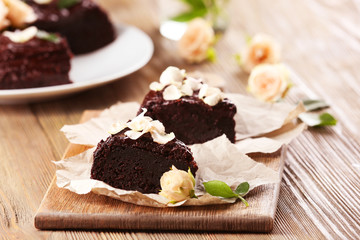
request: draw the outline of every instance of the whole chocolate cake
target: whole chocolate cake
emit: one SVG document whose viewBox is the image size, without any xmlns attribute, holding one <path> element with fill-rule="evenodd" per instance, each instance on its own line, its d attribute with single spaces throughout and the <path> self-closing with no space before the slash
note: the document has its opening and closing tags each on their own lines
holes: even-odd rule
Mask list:
<svg viewBox="0 0 360 240">
<path fill-rule="evenodd" d="M 42 39 L 36 36 L 31 37 L 29 40 L 22 42 L 15 42 L 6 36 L 6 33 L 0 35 L 0 89 L 8 89 L 31 88 L 72 83 L 69 78 L 70 62 L 72 55 L 70 51 L 66 40 L 58 35 L 47 35 L 46 33 L 42 32 L 46 36 Z M 36 31 L 38 30 L 32 29 L 30 29 Z"/>
<path fill-rule="evenodd" d="M 46 4 L 39 4 L 32 0 L 24 0 L 34 9 L 37 19 L 32 25 L 44 30 L 51 32 L 57 32 L 66 37 L 71 49 L 74 54 L 81 54 L 90 52 L 98 49 L 112 42 L 115 38 L 115 34 L 114 29 L 106 13 L 95 3 L 91 0 L 66 1 L 64 0 L 54 0 Z"/>
<path fill-rule="evenodd" d="M 132 139 L 131 135 L 127 136 L 129 128 L 125 128 L 118 133 L 112 135 L 105 140 L 99 143 L 93 155 L 94 160 L 91 171 L 91 178 L 100 180 L 116 188 L 128 190 L 135 190 L 144 193 L 159 193 L 160 189 L 160 179 L 164 172 L 168 172 L 173 164 L 178 169 L 186 171 L 190 168 L 190 170 L 194 175 L 198 168 L 190 150 L 184 143 L 174 138 L 164 143 L 155 142 L 152 135 L 148 132 L 143 134 L 136 139 Z"/>
<path fill-rule="evenodd" d="M 160 83 L 151 86 L 152 90 L 146 95 L 140 107 L 148 109 L 146 115 L 163 123 L 167 132 L 174 132 L 177 138 L 187 144 L 203 143 L 222 135 L 225 134 L 231 142 L 235 142 L 235 125 L 234 116 L 236 113 L 236 106 L 228 99 L 221 98 L 221 92 L 217 89 L 209 87 L 195 79 L 188 78 L 182 73 L 179 74 L 179 69 L 170 66 L 162 75 L 160 79 Z"/>
</svg>

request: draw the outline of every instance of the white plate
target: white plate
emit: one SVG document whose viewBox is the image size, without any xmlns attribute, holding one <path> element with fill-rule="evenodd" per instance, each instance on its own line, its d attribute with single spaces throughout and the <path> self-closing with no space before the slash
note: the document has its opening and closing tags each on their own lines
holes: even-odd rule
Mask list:
<svg viewBox="0 0 360 240">
<path fill-rule="evenodd" d="M 71 61 L 70 79 L 74 82 L 70 84 L 37 88 L 6 90 L 0 90 L 0 103 L 4 104 L 19 103 L 26 103 L 39 101 L 77 92 L 111 82 L 134 72 L 142 67 L 151 59 L 154 49 L 153 43 L 149 36 L 137 28 L 130 26 L 118 25 L 116 28 L 118 35 L 114 42 L 94 52 L 87 54 L 75 56 Z"/>
</svg>

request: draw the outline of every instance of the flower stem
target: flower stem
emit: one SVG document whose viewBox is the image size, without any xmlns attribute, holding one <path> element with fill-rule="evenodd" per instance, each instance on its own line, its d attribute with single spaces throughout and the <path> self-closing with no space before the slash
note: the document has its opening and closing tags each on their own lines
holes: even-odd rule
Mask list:
<svg viewBox="0 0 360 240">
<path fill-rule="evenodd" d="M 247 201 L 242 197 L 239 195 L 238 198 L 244 203 L 246 207 L 249 207 L 249 205 Z"/>
</svg>

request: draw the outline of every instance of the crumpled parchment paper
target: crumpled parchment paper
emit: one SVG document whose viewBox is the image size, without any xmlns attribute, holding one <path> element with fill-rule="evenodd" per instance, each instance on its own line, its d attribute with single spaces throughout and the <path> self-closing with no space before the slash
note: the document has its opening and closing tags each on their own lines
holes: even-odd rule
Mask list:
<svg viewBox="0 0 360 240">
<path fill-rule="evenodd" d="M 283 145 L 288 143 L 302 132 L 305 127 L 303 123 L 297 123 L 293 121 L 298 115 L 304 111 L 302 104 L 295 106 L 284 103 L 264 103 L 249 97 L 238 94 L 225 94 L 237 107 L 237 113 L 235 117 L 236 125 L 236 143 L 232 144 L 224 135 L 202 144 L 196 144 L 189 146 L 200 169 L 196 172 L 196 194 L 200 197 L 196 199 L 191 199 L 174 204 L 167 204 L 168 200 L 157 194 L 144 194 L 134 191 L 128 191 L 114 188 L 98 180 L 90 179 L 90 173 L 93 160 L 92 155 L 95 148 L 90 149 L 78 155 L 56 162 L 57 185 L 79 194 L 85 194 L 91 191 L 100 194 L 109 196 L 123 201 L 145 206 L 160 207 L 186 205 L 199 205 L 220 204 L 234 202 L 236 199 L 224 199 L 212 196 L 204 192 L 202 183 L 211 180 L 218 180 L 223 181 L 233 187 L 244 181 L 249 182 L 251 189 L 264 184 L 277 183 L 280 179 L 279 172 L 267 167 L 263 164 L 255 161 L 248 157 L 246 153 L 258 152 L 269 153 L 277 151 Z M 101 139 L 105 139 L 110 135 L 107 131 L 114 122 L 125 122 L 135 117 L 140 105 L 134 102 L 116 104 L 105 110 L 98 117 L 81 124 L 71 125 L 66 125 L 61 129 L 71 143 L 92 146 L 96 146 Z"/>
<path fill-rule="evenodd" d="M 174 204 L 167 204 L 168 200 L 157 194 L 145 194 L 135 191 L 130 191 L 114 188 L 101 181 L 90 179 L 90 174 L 93 161 L 93 154 L 95 147 L 88 150 L 78 155 L 56 162 L 57 186 L 67 189 L 78 194 L 85 194 L 91 191 L 102 195 L 106 195 L 123 201 L 141 205 L 156 207 L 187 205 L 202 205 L 219 204 L 232 202 L 236 199 L 223 199 L 205 194 L 201 183 L 212 180 L 220 180 L 225 182 L 230 186 L 235 187 L 242 182 L 248 181 L 251 189 L 264 184 L 279 182 L 280 178 L 279 172 L 267 167 L 263 163 L 258 163 L 239 151 L 236 146 L 229 141 L 225 135 L 216 138 L 203 144 L 196 144 L 191 146 L 191 150 L 199 168 L 196 174 L 196 184 L 195 188 L 198 199 L 192 199 Z"/>
</svg>

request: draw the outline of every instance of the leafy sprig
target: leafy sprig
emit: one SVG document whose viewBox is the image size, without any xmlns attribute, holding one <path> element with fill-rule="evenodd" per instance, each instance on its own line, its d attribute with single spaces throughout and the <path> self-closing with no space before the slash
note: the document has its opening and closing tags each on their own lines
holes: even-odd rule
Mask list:
<svg viewBox="0 0 360 240">
<path fill-rule="evenodd" d="M 195 18 L 200 17 L 202 18 L 208 15 L 211 16 L 211 20 L 214 25 L 215 22 L 217 17 L 221 15 L 221 14 L 224 10 L 224 5 L 229 1 L 227 0 L 210 0 L 212 1 L 206 0 L 179 0 L 182 2 L 187 5 L 189 10 L 185 12 L 183 12 L 171 18 L 174 21 L 183 22 L 187 22 Z"/>
<path fill-rule="evenodd" d="M 60 9 L 69 8 L 81 2 L 81 0 L 59 0 L 58 3 L 58 8 Z"/>
<path fill-rule="evenodd" d="M 212 180 L 214 181 L 205 182 L 203 183 L 206 192 L 213 196 L 216 196 L 226 198 L 239 198 L 246 206 L 247 207 L 249 206 L 248 202 L 243 198 L 248 192 L 250 187 L 248 182 L 244 182 L 238 185 L 235 191 L 232 190 L 229 185 L 228 185 L 224 182 L 217 180 Z"/>
<path fill-rule="evenodd" d="M 323 100 L 318 100 L 306 99 L 302 101 L 307 112 L 308 111 L 313 111 L 322 109 L 327 108 L 330 106 Z"/>
<path fill-rule="evenodd" d="M 323 100 L 317 100 L 307 99 L 302 101 L 307 112 L 299 115 L 299 119 L 303 121 L 306 124 L 311 127 L 333 126 L 337 124 L 337 120 L 330 114 L 326 112 L 321 114 L 317 113 L 312 113 L 310 112 L 322 109 L 327 108 L 330 106 Z"/>
<path fill-rule="evenodd" d="M 208 12 L 208 10 L 203 0 L 180 0 L 184 3 L 189 6 L 189 11 L 181 13 L 178 15 L 172 18 L 172 20 L 180 22 L 186 22 L 198 17 L 204 17 Z"/>
<path fill-rule="evenodd" d="M 206 8 L 202 9 L 194 9 L 188 12 L 185 12 L 178 15 L 170 19 L 174 20 L 172 21 L 183 22 L 187 22 L 195 18 L 200 17 L 204 17 L 207 13 L 208 12 Z"/>
<path fill-rule="evenodd" d="M 59 36 L 53 33 L 47 33 L 49 32 L 39 30 L 36 35 L 37 38 L 48 41 L 55 43 L 59 43 L 61 40 Z"/>
<path fill-rule="evenodd" d="M 303 113 L 299 115 L 299 117 L 300 119 L 309 126 L 312 127 L 332 126 L 336 125 L 337 121 L 331 114 L 327 113 L 318 114 L 316 113 Z"/>
</svg>

